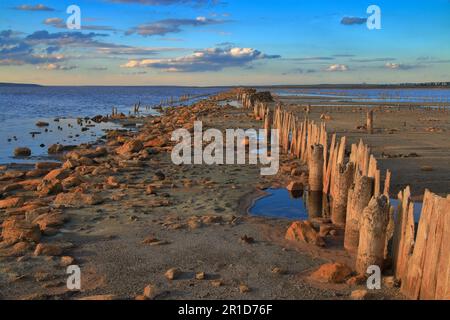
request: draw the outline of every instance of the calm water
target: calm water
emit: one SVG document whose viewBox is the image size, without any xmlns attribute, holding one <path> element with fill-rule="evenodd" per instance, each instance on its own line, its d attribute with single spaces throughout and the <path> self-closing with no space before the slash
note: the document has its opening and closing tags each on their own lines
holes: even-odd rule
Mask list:
<svg viewBox="0 0 450 320">
<path fill-rule="evenodd" d="M 31 162 L 47 156 L 47 147 L 53 143 L 76 144 L 95 141 L 104 134 L 103 130 L 115 127 L 116 125 L 109 123 L 96 124 L 87 131 L 82 131 L 74 119 L 78 117 L 92 117 L 99 114 L 103 115 L 110 114 L 112 107 L 116 107 L 121 112 L 128 114 L 135 103 L 141 101 L 141 110 L 145 113 L 155 113 L 151 110 L 145 110 L 144 106 L 153 106 L 170 97 L 175 99 L 187 94 L 197 97 L 181 104 L 189 104 L 203 97 L 226 90 L 226 88 L 165 87 L 14 87 L 0 86 L 0 163 L 23 162 Z M 26 147 L 32 148 L 32 158 L 26 159 L 13 158 L 13 150 L 17 147 Z M 46 128 L 37 128 L 34 123 L 41 120 L 48 122 L 50 126 Z M 55 123 L 54 118 L 65 118 Z M 31 132 L 36 133 L 33 139 Z"/>
<path fill-rule="evenodd" d="M 295 196 L 286 189 L 285 188 L 264 190 L 268 195 L 256 201 L 249 211 L 251 215 L 266 217 L 287 219 L 292 220 L 307 220 L 314 217 L 320 217 L 322 209 L 322 198 L 314 196 L 305 192 L 298 196 Z M 418 202 L 414 204 L 414 218 L 416 223 L 418 223 L 420 219 L 423 203 Z M 391 204 L 394 208 L 398 207 L 398 199 L 390 199 Z M 314 209 L 315 214 L 312 213 Z"/>
<path fill-rule="evenodd" d="M 306 89 L 277 89 L 273 91 L 280 96 L 308 96 L 323 97 L 339 101 L 368 102 L 411 102 L 416 103 L 425 102 L 446 103 L 450 103 L 450 89 L 430 89 L 426 88 L 400 89 L 329 89 L 317 89 L 310 88 Z"/>
<path fill-rule="evenodd" d="M 293 197 L 291 193 L 286 189 L 268 189 L 264 191 L 268 193 L 268 195 L 256 201 L 254 205 L 249 209 L 250 214 L 257 216 L 280 218 L 286 218 L 292 220 L 307 220 L 308 218 L 307 209 L 303 197 Z"/>
</svg>

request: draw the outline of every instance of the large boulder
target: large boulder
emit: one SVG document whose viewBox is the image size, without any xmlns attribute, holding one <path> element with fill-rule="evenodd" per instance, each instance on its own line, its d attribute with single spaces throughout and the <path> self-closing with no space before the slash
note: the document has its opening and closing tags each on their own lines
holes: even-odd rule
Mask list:
<svg viewBox="0 0 450 320">
<path fill-rule="evenodd" d="M 41 234 L 38 224 L 33 224 L 24 220 L 20 219 L 16 217 L 11 217 L 3 221 L 2 227 L 2 236 L 4 241 L 11 242 L 16 242 L 21 240 L 33 242 L 39 242 Z"/>
<path fill-rule="evenodd" d="M 311 222 L 307 221 L 297 221 L 292 224 L 286 232 L 285 239 L 298 242 L 299 241 L 320 246 L 325 246 L 325 242 L 322 237 L 320 237 L 318 233 L 314 228 Z"/>
</svg>

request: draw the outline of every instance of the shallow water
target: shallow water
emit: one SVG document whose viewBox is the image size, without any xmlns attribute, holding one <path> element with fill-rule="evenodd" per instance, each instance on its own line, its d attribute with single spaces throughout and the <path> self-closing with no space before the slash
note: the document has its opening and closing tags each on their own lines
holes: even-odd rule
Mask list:
<svg viewBox="0 0 450 320">
<path fill-rule="evenodd" d="M 294 195 L 284 188 L 279 189 L 270 189 L 264 190 L 268 195 L 255 201 L 254 205 L 249 210 L 250 215 L 277 218 L 282 218 L 292 220 L 306 220 L 313 218 L 321 217 L 323 212 L 323 195 L 320 193 L 310 193 L 306 192 L 296 195 Z M 423 203 L 414 203 L 414 218 L 416 223 L 419 222 Z M 398 204 L 398 199 L 390 199 L 391 205 L 397 208 Z"/>
<path fill-rule="evenodd" d="M 0 146 L 0 163 L 32 163 L 38 160 L 47 160 L 52 158 L 47 154 L 47 150 L 50 145 L 58 143 L 64 145 L 77 145 L 81 143 L 94 142 L 106 133 L 103 130 L 110 129 L 120 128 L 120 125 L 109 122 L 107 123 L 91 123 L 87 126 L 80 126 L 75 119 L 60 119 L 57 123 L 53 119 L 41 118 L 39 119 L 46 122 L 50 125 L 46 127 L 36 127 L 35 122 L 28 119 L 18 119 L 14 121 L 8 121 L 2 124 L 1 130 L 5 134 L 0 138 L 3 140 Z M 13 157 L 15 147 L 27 147 L 31 149 L 32 153 L 32 157 Z M 83 132 L 82 128 L 85 127 L 89 130 Z"/>
<path fill-rule="evenodd" d="M 308 89 L 301 88 L 297 89 L 277 89 L 273 92 L 281 96 L 320 97 L 331 99 L 341 102 L 349 101 L 356 102 L 377 102 L 384 103 L 388 102 L 397 103 L 405 103 L 409 102 L 414 103 L 418 103 L 423 102 L 428 104 L 433 102 L 450 104 L 450 89 L 443 89 L 437 88 L 433 89 L 427 88 L 389 89 L 326 89 L 314 88 Z"/>
<path fill-rule="evenodd" d="M 302 195 L 295 197 L 286 189 L 268 189 L 264 191 L 268 193 L 268 195 L 256 201 L 249 211 L 251 215 L 267 217 L 282 218 L 293 220 L 307 220 L 308 216 L 307 209 Z"/>
<path fill-rule="evenodd" d="M 172 97 L 176 99 L 188 94 L 194 98 L 179 104 L 189 104 L 209 95 L 226 90 L 226 88 L 165 87 L 22 87 L 0 86 L 0 164 L 15 162 L 20 163 L 33 162 L 39 159 L 47 159 L 47 147 L 55 143 L 70 145 L 96 141 L 103 133 L 104 129 L 118 128 L 114 123 L 106 123 L 96 124 L 87 131 L 82 132 L 80 127 L 76 122 L 76 118 L 110 114 L 113 106 L 117 108 L 120 113 L 128 114 L 136 103 L 141 102 L 141 114 L 157 114 L 152 108 L 144 108 L 158 105 L 162 100 Z M 13 158 L 13 152 L 16 147 L 29 147 L 32 151 L 32 158 Z M 34 125 L 38 121 L 45 121 L 51 125 L 47 128 L 39 128 Z M 55 118 L 66 118 L 57 123 L 52 120 Z M 29 132 L 41 132 L 33 137 Z M 63 129 L 58 131 L 58 125 Z"/>
</svg>

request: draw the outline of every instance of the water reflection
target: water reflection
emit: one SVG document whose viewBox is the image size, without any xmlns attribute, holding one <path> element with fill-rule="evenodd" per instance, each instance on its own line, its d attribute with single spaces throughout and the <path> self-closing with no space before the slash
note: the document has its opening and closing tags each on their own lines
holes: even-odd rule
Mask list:
<svg viewBox="0 0 450 320">
<path fill-rule="evenodd" d="M 311 192 L 300 190 L 301 191 L 289 192 L 286 188 L 280 189 L 270 189 L 264 190 L 268 195 L 256 201 L 249 211 L 251 215 L 268 217 L 285 218 L 292 220 L 306 220 L 320 218 L 323 216 L 323 202 L 325 198 L 321 192 Z"/>
</svg>

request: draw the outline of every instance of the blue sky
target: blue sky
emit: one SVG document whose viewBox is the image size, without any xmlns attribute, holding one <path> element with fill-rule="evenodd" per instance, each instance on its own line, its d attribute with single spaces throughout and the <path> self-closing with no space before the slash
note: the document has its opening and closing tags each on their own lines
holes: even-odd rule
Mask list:
<svg viewBox="0 0 450 320">
<path fill-rule="evenodd" d="M 401 0 L 348 1 L 264 0 L 255 1 L 245 0 L 54 0 L 23 1 L 1 0 L 0 9 L 0 82 L 38 83 L 52 85 L 207 85 L 353 83 L 380 83 L 450 81 L 450 0 L 411 1 Z M 69 30 L 66 25 L 68 6 L 74 4 L 81 8 L 81 30 Z M 368 30 L 365 20 L 370 16 L 365 10 L 374 3 L 381 9 L 381 30 Z"/>
</svg>

